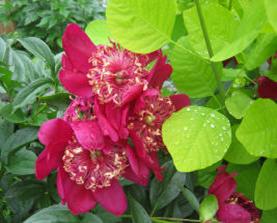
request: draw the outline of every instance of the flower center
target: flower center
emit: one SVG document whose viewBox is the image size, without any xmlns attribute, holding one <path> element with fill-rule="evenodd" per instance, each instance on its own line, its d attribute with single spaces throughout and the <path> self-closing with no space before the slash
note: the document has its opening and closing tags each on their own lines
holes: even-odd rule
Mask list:
<svg viewBox="0 0 277 223">
<path fill-rule="evenodd" d="M 151 125 L 156 119 L 156 117 L 152 114 L 148 114 L 150 115 L 145 116 L 144 120 L 146 124 L 147 123 L 149 125 Z"/>
<path fill-rule="evenodd" d="M 128 165 L 126 156 L 124 152 L 120 151 L 113 151 L 105 152 L 97 150 L 93 150 L 89 151 L 73 143 L 71 143 L 66 149 L 63 156 L 64 169 L 68 174 L 71 180 L 75 181 L 75 183 L 79 185 L 83 185 L 86 189 L 94 191 L 99 188 L 104 188 L 110 186 L 113 179 L 118 179 L 123 173 L 125 169 Z"/>
</svg>

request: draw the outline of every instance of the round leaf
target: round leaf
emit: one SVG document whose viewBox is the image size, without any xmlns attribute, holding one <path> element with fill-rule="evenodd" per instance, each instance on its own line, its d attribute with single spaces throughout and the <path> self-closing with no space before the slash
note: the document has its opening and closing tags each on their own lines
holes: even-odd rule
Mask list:
<svg viewBox="0 0 277 223">
<path fill-rule="evenodd" d="M 276 14 L 277 10 L 277 1 L 275 0 L 264 0 L 266 12 L 270 23 L 277 33 L 277 12 Z"/>
<path fill-rule="evenodd" d="M 277 156 L 277 106 L 272 100 L 266 99 L 258 99 L 253 103 L 247 111 L 242 122 L 237 131 L 236 135 L 238 139 L 244 146 L 249 153 L 255 156 L 263 156 L 271 158 L 276 158 Z"/>
<path fill-rule="evenodd" d="M 240 91 L 234 91 L 231 96 L 226 99 L 225 104 L 228 111 L 231 115 L 237 119 L 241 119 L 245 114 L 246 111 L 253 101 L 251 98 L 242 92 Z"/>
<path fill-rule="evenodd" d="M 256 183 L 255 196 L 255 203 L 257 207 L 263 210 L 269 210 L 277 207 L 277 165 L 276 160 L 273 160 L 269 159 L 267 160 L 266 160 L 261 170 Z"/>
<path fill-rule="evenodd" d="M 111 37 L 111 35 L 109 31 L 105 20 L 94 20 L 88 24 L 85 30 L 85 31 L 94 44 L 98 45 L 101 44 L 103 45 L 107 45 L 111 42 L 109 42 L 109 37 Z"/>
<path fill-rule="evenodd" d="M 168 149 L 168 150 L 172 157 L 177 170 L 185 172 L 189 172 L 205 168 L 213 164 L 222 159 L 228 148 L 231 142 L 231 130 L 229 120 L 223 115 L 209 108 L 197 106 L 192 106 L 188 108 L 185 108 L 173 114 L 164 124 L 162 130 L 163 138 L 164 142 Z"/>
<path fill-rule="evenodd" d="M 157 50 L 170 41 L 173 28 L 175 22 L 176 10 L 176 1 L 170 0 L 151 0 L 153 1 L 145 0 L 110 0 L 108 4 L 106 15 L 109 29 L 111 29 L 112 37 L 124 47 L 132 51 L 140 53 L 148 53 Z"/>
<path fill-rule="evenodd" d="M 252 156 L 252 155 L 248 153 L 244 147 L 237 139 L 235 135 L 235 133 L 238 127 L 238 125 L 234 125 L 233 127 L 232 125 L 232 136 L 233 134 L 232 141 L 230 147 L 225 155 L 224 159 L 231 163 L 238 164 L 248 164 L 253 162 L 258 159 L 260 158 L 258 157 Z"/>
</svg>

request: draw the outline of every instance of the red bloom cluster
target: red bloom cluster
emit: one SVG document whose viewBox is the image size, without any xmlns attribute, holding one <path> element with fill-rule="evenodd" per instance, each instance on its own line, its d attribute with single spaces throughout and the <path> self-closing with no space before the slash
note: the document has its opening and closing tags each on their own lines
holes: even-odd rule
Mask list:
<svg viewBox="0 0 277 223">
<path fill-rule="evenodd" d="M 218 168 L 217 175 L 213 183 L 209 189 L 209 194 L 212 194 L 216 196 L 218 201 L 219 207 L 217 214 L 217 218 L 220 222 L 225 223 L 259 223 L 260 219 L 260 214 L 259 210 L 255 207 L 254 203 L 240 193 L 236 192 L 236 188 L 237 186 L 236 182 L 234 178 L 235 174 L 233 173 L 230 174 L 226 172 L 226 166 L 222 166 Z"/>
<path fill-rule="evenodd" d="M 132 53 L 112 42 L 110 46 L 94 45 L 83 31 L 75 23 L 67 26 L 63 38 L 63 45 L 65 52 L 62 58 L 62 68 L 59 75 L 60 80 L 65 89 L 75 96 L 62 118 L 53 119 L 43 124 L 39 132 L 39 141 L 46 146 L 38 158 L 36 164 L 36 175 L 38 179 L 43 179 L 53 170 L 57 169 L 57 189 L 63 203 L 67 204 L 72 213 L 77 214 L 89 211 L 98 203 L 107 210 L 116 215 L 120 215 L 125 212 L 127 205 L 126 197 L 119 181 L 122 177 L 141 185 L 147 185 L 150 172 L 152 170 L 158 179 L 162 181 L 162 173 L 157 154 L 160 149 L 165 148 L 161 135 L 161 127 L 164 121 L 174 112 L 189 104 L 189 98 L 185 95 L 174 95 L 170 97 L 163 97 L 160 92 L 163 82 L 170 76 L 172 69 L 170 65 L 166 63 L 166 57 L 159 51 L 144 55 Z"/>
</svg>

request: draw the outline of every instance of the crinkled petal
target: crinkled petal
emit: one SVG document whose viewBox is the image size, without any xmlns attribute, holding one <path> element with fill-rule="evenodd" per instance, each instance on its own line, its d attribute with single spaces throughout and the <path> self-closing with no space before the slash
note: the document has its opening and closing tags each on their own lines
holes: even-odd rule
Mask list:
<svg viewBox="0 0 277 223">
<path fill-rule="evenodd" d="M 101 130 L 96 120 L 90 120 L 88 121 L 74 121 L 71 123 L 72 129 L 73 129 L 79 143 L 86 149 L 102 149 L 104 146 L 104 138 Z"/>
<path fill-rule="evenodd" d="M 36 161 L 36 175 L 37 179 L 41 180 L 43 179 L 50 174 L 51 171 L 57 168 L 62 161 L 62 156 L 65 148 L 67 144 L 66 142 L 53 142 L 49 144 L 48 144 L 41 154 L 39 156 Z"/>
<path fill-rule="evenodd" d="M 96 50 L 96 47 L 82 29 L 77 25 L 72 23 L 72 24 L 67 25 L 67 26 L 63 35 L 62 39 L 63 47 L 66 53 L 74 67 L 75 68 L 79 71 L 85 74 L 87 74 L 91 66 L 89 62 L 89 59 Z"/>
<path fill-rule="evenodd" d="M 261 98 L 268 98 L 272 99 L 277 100 L 277 82 L 274 81 L 264 76 L 263 76 L 258 79 L 258 93 Z"/>
<path fill-rule="evenodd" d="M 122 187 L 117 180 L 113 180 L 110 187 L 105 188 L 96 190 L 97 191 L 93 192 L 94 197 L 99 204 L 108 211 L 112 213 L 117 216 L 121 215 L 126 211 L 127 207 L 127 201 L 126 196 Z"/>
<path fill-rule="evenodd" d="M 82 97 L 90 97 L 93 95 L 91 87 L 89 84 L 87 77 L 83 74 L 79 72 L 75 72 L 68 70 L 62 69 L 59 74 L 59 78 L 61 83 L 64 87 L 66 90 L 75 95 Z"/>
<path fill-rule="evenodd" d="M 63 142 L 67 142 L 72 138 L 73 134 L 73 132 L 69 124 L 63 120 L 58 118 L 56 119 L 54 119 L 44 122 L 40 128 L 39 132 L 38 133 L 38 137 L 41 143 L 45 145 L 47 145 L 51 143 L 56 141 Z"/>
<path fill-rule="evenodd" d="M 183 108 L 184 107 L 189 106 L 190 104 L 190 100 L 188 96 L 184 94 L 174 94 L 176 95 L 172 95 L 171 94 L 170 99 L 174 105 L 176 110 L 177 111 Z"/>
<path fill-rule="evenodd" d="M 129 167 L 127 167 L 124 172 L 123 177 L 135 183 L 143 186 L 147 186 L 149 180 L 149 176 L 150 172 L 148 168 L 147 167 L 148 172 L 148 176 L 147 177 L 143 177 L 145 176 L 135 174 L 131 168 Z"/>
<path fill-rule="evenodd" d="M 143 85 L 139 84 L 135 85 L 131 87 L 126 91 L 124 93 L 122 97 L 122 101 L 121 106 L 123 106 L 139 97 L 140 95 L 143 91 Z"/>
<path fill-rule="evenodd" d="M 237 204 L 225 204 L 219 208 L 219 210 L 217 213 L 217 217 L 219 221 L 226 223 L 251 223 L 251 216 L 249 212 L 245 209 Z"/>
<path fill-rule="evenodd" d="M 98 120 L 99 124 L 100 127 L 102 131 L 105 136 L 108 136 L 115 142 L 119 140 L 119 138 L 118 134 L 112 126 L 109 121 L 105 115 L 105 110 L 103 106 L 101 105 L 100 104 L 97 99 L 95 99 L 94 104 L 94 111 Z"/>
<path fill-rule="evenodd" d="M 135 174 L 139 175 L 139 166 L 138 161 L 134 152 L 132 148 L 128 145 L 127 144 L 126 153 L 127 157 L 131 167 Z"/>
</svg>

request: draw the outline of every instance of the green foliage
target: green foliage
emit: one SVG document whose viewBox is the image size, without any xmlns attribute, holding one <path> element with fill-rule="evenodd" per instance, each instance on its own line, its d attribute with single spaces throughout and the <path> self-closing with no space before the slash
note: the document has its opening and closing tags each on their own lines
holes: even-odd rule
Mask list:
<svg viewBox="0 0 277 223">
<path fill-rule="evenodd" d="M 6 1 L 4 5 L 0 9 L 0 21 L 4 22 L 13 21 L 16 25 L 16 30 L 20 36 L 34 36 L 45 40 L 51 47 L 55 51 L 59 51 L 61 46 L 61 37 L 64 29 L 68 23 L 74 22 L 84 26 L 95 18 L 102 18 L 104 13 L 102 3 L 102 1 L 78 0 L 46 0 L 42 1 L 34 0 L 13 0 L 11 1 Z"/>
<path fill-rule="evenodd" d="M 217 198 L 213 195 L 209 195 L 201 202 L 199 211 L 200 213 L 200 220 L 205 222 L 206 221 L 211 220 L 215 215 L 218 209 L 218 203 Z"/>
<path fill-rule="evenodd" d="M 94 20 L 88 24 L 85 30 L 87 34 L 93 42 L 93 43 L 97 45 L 101 44 L 105 45 L 109 45 L 109 39 L 111 36 L 110 32 L 107 26 L 107 24 L 105 20 Z"/>
<path fill-rule="evenodd" d="M 156 0 L 152 1 L 144 0 L 128 0 L 124 1 L 118 0 L 111 0 L 108 5 L 107 12 L 107 19 L 109 28 L 114 38 L 124 47 L 135 52 L 142 53 L 148 53 L 157 50 L 170 41 L 175 20 L 176 10 L 176 5 L 175 1 L 169 0 Z M 125 32 L 127 28 L 129 32 Z"/>
<path fill-rule="evenodd" d="M 228 148 L 231 142 L 231 133 L 230 124 L 227 118 L 223 115 L 209 108 L 197 106 L 191 106 L 175 113 L 167 120 L 163 126 L 162 132 L 165 145 L 166 145 L 176 167 L 178 171 L 188 172 L 205 168 L 213 164 L 222 159 Z"/>
<path fill-rule="evenodd" d="M 269 210 L 273 209 L 277 207 L 277 181 L 272 179 L 276 179 L 277 175 L 277 165 L 276 160 L 268 159 L 267 159 L 263 165 L 263 166 L 259 174 L 259 176 L 257 180 L 255 192 L 255 202 L 257 206 L 258 207 L 263 210 Z"/>
<path fill-rule="evenodd" d="M 276 148 L 277 142 L 277 115 L 277 105 L 272 100 L 266 99 L 258 99 L 253 103 L 247 111 L 243 120 L 236 133 L 238 139 L 244 146 L 249 153 L 255 156 L 263 156 L 271 158 L 277 158 L 277 152 Z"/>
</svg>

